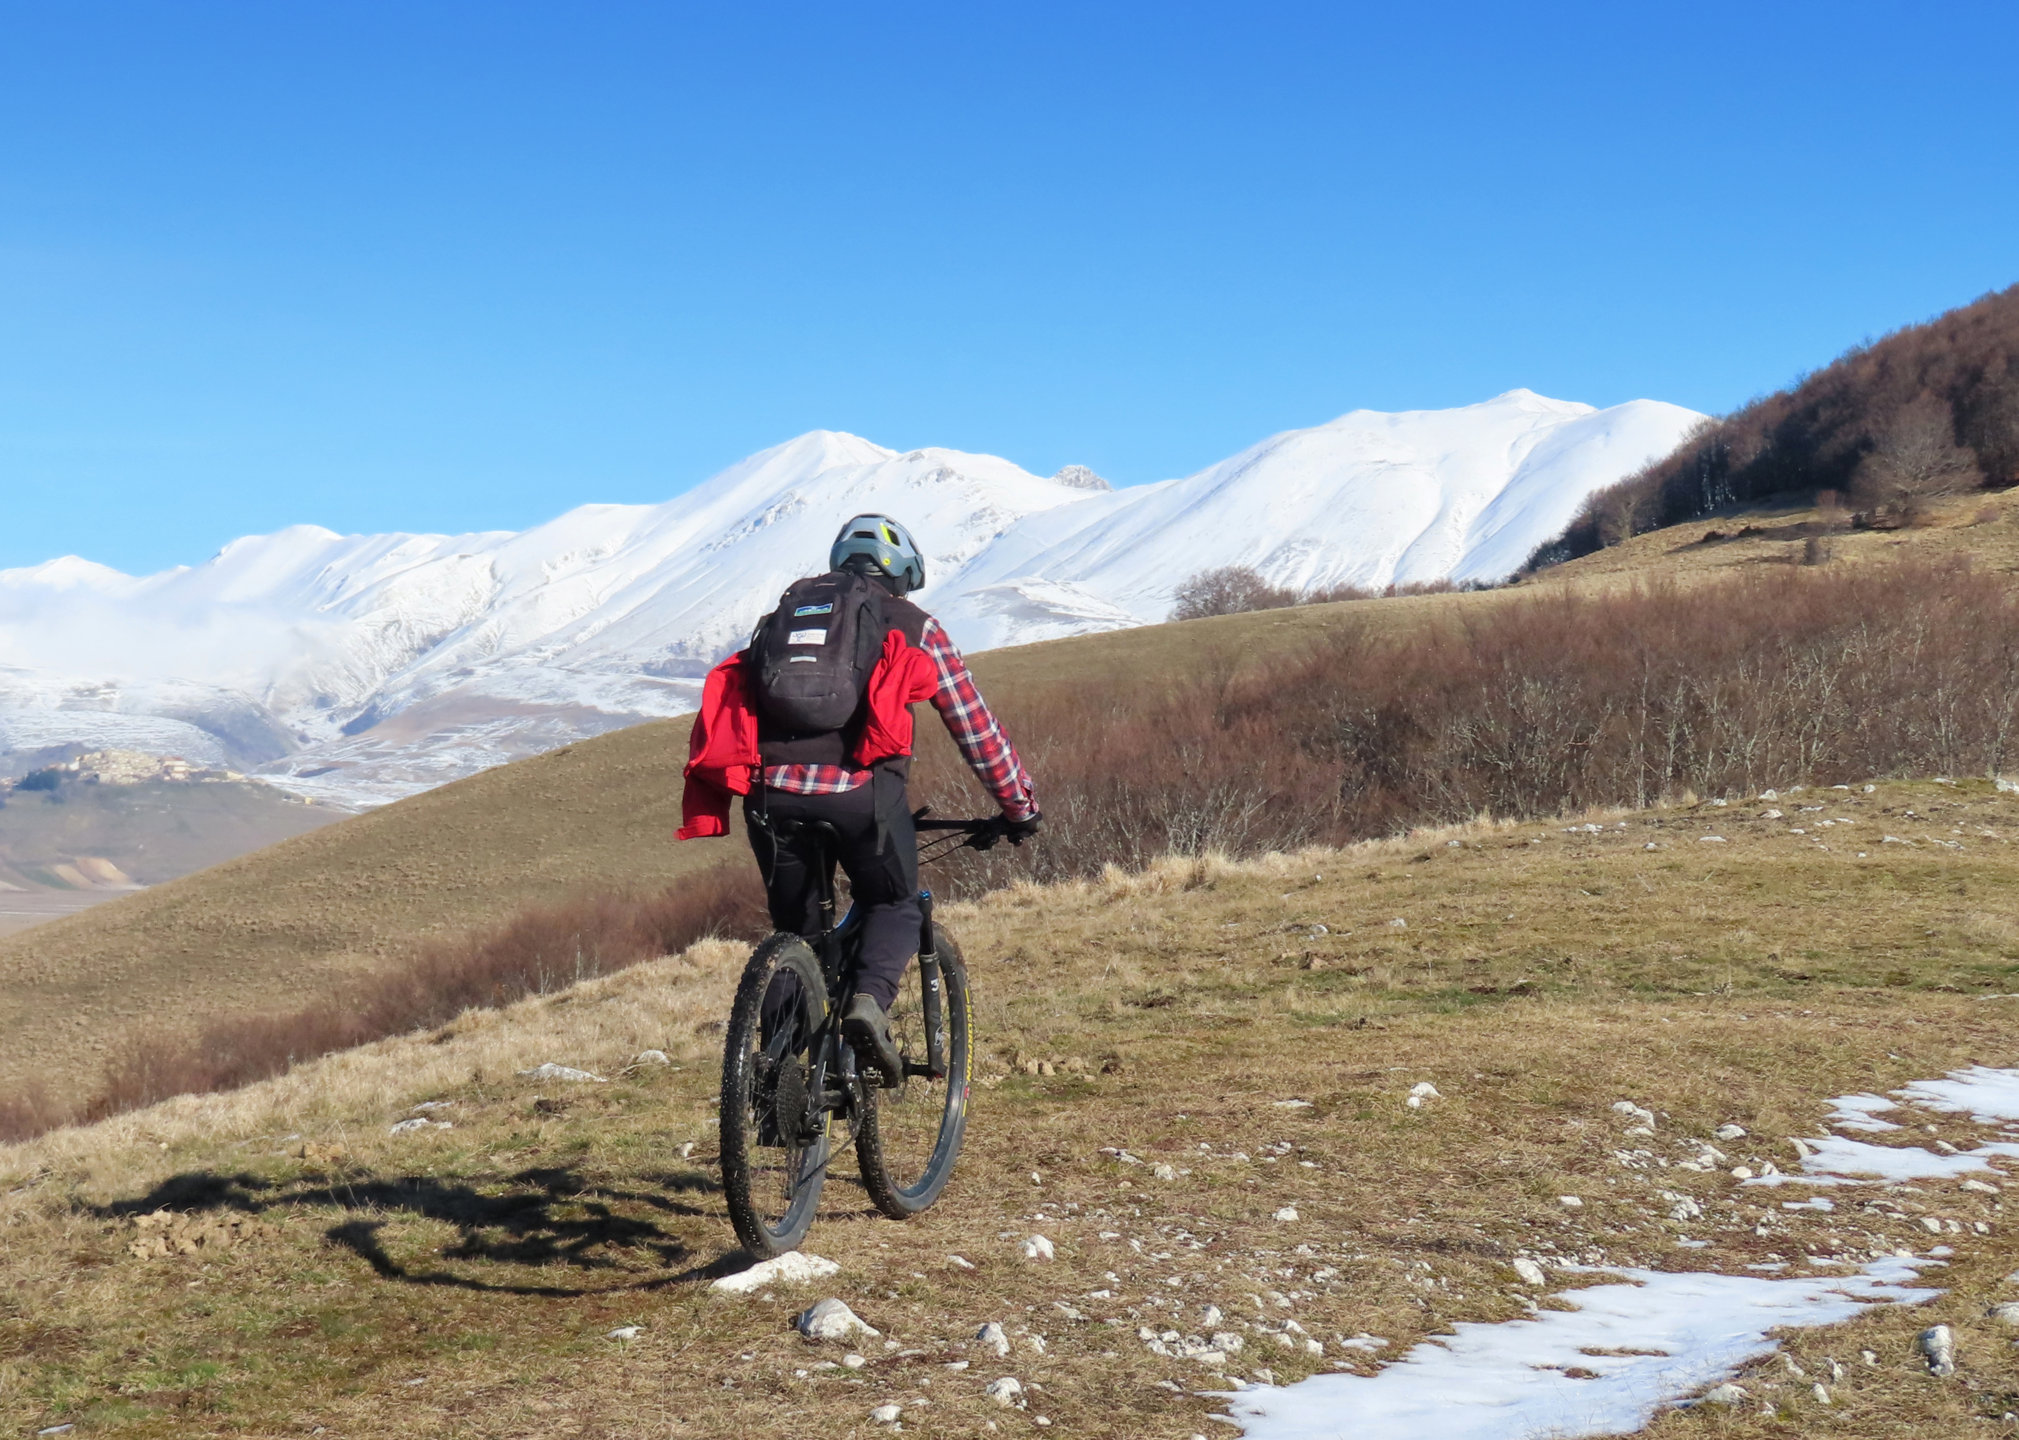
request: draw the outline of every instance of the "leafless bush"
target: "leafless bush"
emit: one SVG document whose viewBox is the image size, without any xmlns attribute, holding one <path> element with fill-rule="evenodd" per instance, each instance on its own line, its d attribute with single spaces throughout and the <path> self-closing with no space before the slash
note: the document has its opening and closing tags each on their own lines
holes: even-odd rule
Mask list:
<svg viewBox="0 0 2019 1440">
<path fill-rule="evenodd" d="M 1826 536 L 1811 535 L 1804 540 L 1802 552 L 1802 565 L 1815 566 L 1828 563 L 1833 557 L 1832 541 Z"/>
<path fill-rule="evenodd" d="M 0 1096 L 0 1143 L 12 1143 L 28 1139 L 75 1119 L 73 1109 L 53 1099 L 39 1081 L 30 1080 L 11 1096 Z"/>
<path fill-rule="evenodd" d="M 237 1017 L 208 1026 L 196 1040 L 166 1035 L 140 1036 L 121 1049 L 85 1113 L 92 1119 L 135 1109 L 178 1094 L 221 1091 L 284 1072 L 297 1063 L 397 1034 L 445 1023 L 469 1008 L 502 1006 L 679 950 L 708 934 L 758 935 L 768 928 L 762 894 L 752 866 L 736 862 L 708 871 L 650 896 L 588 895 L 564 904 L 528 910 L 494 931 L 425 946 L 405 965 L 374 973 L 292 1012 Z M 63 1119 L 45 1104 L 40 1112 L 24 1109 L 26 1133 L 38 1133 Z M 7 1126 L 10 1109 L 0 1108 L 0 1127 Z"/>
<path fill-rule="evenodd" d="M 1179 584 L 1174 592 L 1175 603 L 1171 619 L 1187 620 L 1289 606 L 1298 602 L 1296 592 L 1270 585 L 1256 570 L 1243 566 L 1227 566 L 1200 572 Z"/>
<path fill-rule="evenodd" d="M 958 892 L 1030 874 L 1043 880 L 1097 874 L 1106 863 L 1133 865 L 1166 851 L 1246 853 L 1368 838 L 1481 813 L 1530 818 L 1607 803 L 1642 806 L 1685 792 L 1717 796 L 1788 783 L 1833 783 L 1889 774 L 1996 773 L 2019 755 L 2019 585 L 1961 567 L 1914 565 L 1884 571 L 1777 568 L 1683 590 L 1655 586 L 1622 597 L 1541 596 L 1406 630 L 1372 617 L 1344 622 L 1309 656 L 1237 678 L 1215 675 L 1151 694 L 1063 689 L 1005 699 L 1006 720 L 1036 775 L 1048 828 L 1035 850 L 982 857 L 946 883 Z M 920 791 L 949 813 L 969 803 L 949 767 L 922 766 Z"/>
<path fill-rule="evenodd" d="M 1318 604 L 1354 600 L 1364 600 L 1426 595 L 1469 592 L 1493 587 L 1477 582 L 1456 582 L 1449 579 L 1393 583 L 1383 587 L 1366 587 L 1349 584 L 1314 589 L 1303 594 L 1296 603 L 1303 604 Z"/>
</svg>

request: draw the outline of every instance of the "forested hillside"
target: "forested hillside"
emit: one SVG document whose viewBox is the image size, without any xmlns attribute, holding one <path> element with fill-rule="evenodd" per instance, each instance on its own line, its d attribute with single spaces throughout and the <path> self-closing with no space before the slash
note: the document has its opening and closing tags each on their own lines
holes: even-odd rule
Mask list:
<svg viewBox="0 0 2019 1440">
<path fill-rule="evenodd" d="M 1817 497 L 1833 491 L 1847 518 L 1854 509 L 1867 524 L 1905 524 L 1919 502 L 1986 486 L 2000 488 L 2019 483 L 2019 285 L 1852 350 L 1794 385 L 1699 427 L 1675 452 L 1591 498 L 1565 534 L 1534 552 L 1531 569 L 1586 555 L 1640 533 L 1781 496 Z"/>
</svg>

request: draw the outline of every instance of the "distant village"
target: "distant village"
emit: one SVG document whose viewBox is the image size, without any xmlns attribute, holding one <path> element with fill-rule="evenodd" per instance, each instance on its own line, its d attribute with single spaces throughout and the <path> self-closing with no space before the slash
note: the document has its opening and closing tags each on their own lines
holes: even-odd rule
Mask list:
<svg viewBox="0 0 2019 1440">
<path fill-rule="evenodd" d="M 137 751 L 110 749 L 86 753 L 31 770 L 16 780 L 0 779 L 0 790 L 53 791 L 65 784 L 129 785 L 156 782 L 189 783 L 240 781 L 247 777 L 229 769 L 197 767 L 181 757 L 164 757 Z"/>
</svg>

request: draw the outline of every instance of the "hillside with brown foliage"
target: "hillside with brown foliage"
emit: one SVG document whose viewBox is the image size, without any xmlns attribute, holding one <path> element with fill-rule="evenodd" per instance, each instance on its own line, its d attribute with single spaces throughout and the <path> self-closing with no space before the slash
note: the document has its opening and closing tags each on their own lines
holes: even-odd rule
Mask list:
<svg viewBox="0 0 2019 1440">
<path fill-rule="evenodd" d="M 1838 495 L 1882 523 L 1896 522 L 1919 502 L 1984 486 L 2003 488 L 2019 483 L 2019 285 L 1856 348 L 1795 384 L 1703 426 L 1672 454 L 1591 498 L 1566 534 L 1537 550 L 1530 568 L 1560 563 L 1658 528 L 1746 508 L 1774 497 Z"/>
</svg>

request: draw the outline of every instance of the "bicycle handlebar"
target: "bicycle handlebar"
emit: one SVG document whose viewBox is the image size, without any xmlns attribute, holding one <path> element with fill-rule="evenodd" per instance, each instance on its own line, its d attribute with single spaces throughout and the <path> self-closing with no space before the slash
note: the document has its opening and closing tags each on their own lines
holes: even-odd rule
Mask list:
<svg viewBox="0 0 2019 1440">
<path fill-rule="evenodd" d="M 1009 836 L 1009 821 L 1001 816 L 978 819 L 928 819 L 929 807 L 922 807 L 913 815 L 916 830 L 959 833 L 966 837 L 957 848 L 969 848 L 979 851 L 988 850 Z"/>
</svg>

